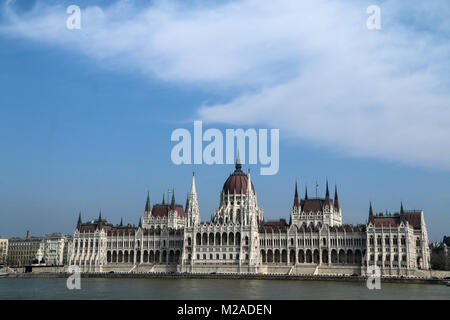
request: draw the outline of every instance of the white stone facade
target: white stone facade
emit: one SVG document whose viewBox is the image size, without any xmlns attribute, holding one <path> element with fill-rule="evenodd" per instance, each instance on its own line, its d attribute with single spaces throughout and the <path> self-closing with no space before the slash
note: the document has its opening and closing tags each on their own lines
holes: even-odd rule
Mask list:
<svg viewBox="0 0 450 320">
<path fill-rule="evenodd" d="M 65 258 L 65 254 L 67 255 L 68 246 L 66 247 L 68 243 L 68 238 L 66 235 L 59 233 L 52 233 L 44 236 L 41 241 L 39 250 L 36 255 L 36 264 L 44 265 L 49 266 L 59 266 L 63 265 L 68 262 Z"/>
<path fill-rule="evenodd" d="M 334 200 L 330 199 L 328 184 L 325 198 L 310 198 L 299 199 L 296 186 L 293 206 L 289 224 L 285 220 L 275 221 L 265 221 L 249 174 L 244 174 L 238 162 L 235 172 L 227 179 L 221 192 L 219 208 L 214 211 L 209 222 L 201 222 L 194 176 L 185 209 L 175 203 L 175 199 L 169 204 L 156 204 L 151 209 L 148 196 L 141 223 L 138 227 L 109 224 L 100 218 L 83 224 L 80 218 L 74 234 L 69 263 L 78 265 L 85 271 L 161 272 L 218 273 L 272 273 L 295 274 L 305 273 L 318 274 L 365 274 L 368 266 L 376 264 L 381 268 L 382 275 L 413 275 L 420 271 L 429 269 L 428 239 L 423 211 L 403 211 L 403 205 L 398 215 L 373 215 L 371 208 L 368 223 L 354 226 L 342 224 L 342 213 L 335 188 Z"/>
<path fill-rule="evenodd" d="M 8 248 L 8 239 L 6 238 L 0 238 L 0 265 L 5 265 L 7 264 Z"/>
</svg>

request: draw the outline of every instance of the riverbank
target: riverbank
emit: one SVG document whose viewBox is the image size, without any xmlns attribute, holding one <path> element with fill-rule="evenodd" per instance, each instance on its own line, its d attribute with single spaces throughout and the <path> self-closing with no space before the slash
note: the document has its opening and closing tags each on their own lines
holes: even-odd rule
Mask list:
<svg viewBox="0 0 450 320">
<path fill-rule="evenodd" d="M 232 279 L 255 280 L 286 280 L 319 281 L 334 281 L 357 282 L 366 282 L 368 277 L 358 276 L 317 275 L 287 275 L 265 274 L 204 274 L 172 273 L 107 273 L 81 273 L 82 278 L 101 278 L 137 279 L 141 278 L 154 279 Z M 420 278 L 406 277 L 381 277 L 381 281 L 385 283 L 399 283 L 422 284 L 445 284 L 447 280 L 441 279 Z M 2 278 L 67 278 L 73 274 L 65 273 L 14 273 L 3 276 Z"/>
</svg>

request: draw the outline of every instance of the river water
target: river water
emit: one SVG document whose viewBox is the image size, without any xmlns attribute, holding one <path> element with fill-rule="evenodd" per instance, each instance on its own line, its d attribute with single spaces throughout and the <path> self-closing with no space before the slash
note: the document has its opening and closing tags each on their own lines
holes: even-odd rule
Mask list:
<svg viewBox="0 0 450 320">
<path fill-rule="evenodd" d="M 11 279 L 5 278 L 0 280 L 0 299 L 141 299 L 279 299 L 283 300 L 298 299 L 434 299 L 443 299 L 450 300 L 450 288 L 444 285 L 381 283 L 381 290 L 369 290 L 364 282 L 312 281 L 284 280 L 257 280 L 215 279 L 93 279 L 81 278 L 81 290 L 69 290 L 66 285 L 67 278 L 41 278 Z"/>
</svg>

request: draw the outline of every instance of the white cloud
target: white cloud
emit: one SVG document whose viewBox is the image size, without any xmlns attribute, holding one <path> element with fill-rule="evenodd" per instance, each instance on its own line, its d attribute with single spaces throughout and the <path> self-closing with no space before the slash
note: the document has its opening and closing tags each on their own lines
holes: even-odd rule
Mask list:
<svg viewBox="0 0 450 320">
<path fill-rule="evenodd" d="M 359 1 L 242 0 L 229 3 L 185 6 L 167 0 L 144 8 L 138 8 L 128 1 L 120 1 L 104 9 L 93 6 L 82 9 L 82 29 L 78 31 L 65 29 L 66 10 L 60 6 L 39 6 L 27 14 L 19 15 L 9 11 L 10 24 L 0 27 L 0 32 L 60 46 L 87 55 L 107 67 L 136 71 L 168 81 L 219 90 L 235 87 L 244 92 L 225 104 L 200 107 L 198 113 L 204 120 L 245 125 L 263 125 L 281 128 L 282 132 L 345 154 L 372 157 L 404 163 L 450 169 L 450 97 L 449 82 L 450 66 L 449 23 L 445 14 L 449 7 L 446 0 L 424 4 L 420 1 L 412 1 L 405 5 L 393 0 L 381 2 L 382 31 L 366 30 L 366 7 Z"/>
</svg>

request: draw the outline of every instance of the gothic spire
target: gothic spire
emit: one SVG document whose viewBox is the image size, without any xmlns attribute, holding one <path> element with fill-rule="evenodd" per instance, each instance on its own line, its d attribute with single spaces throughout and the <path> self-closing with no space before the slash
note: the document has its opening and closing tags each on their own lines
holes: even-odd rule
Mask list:
<svg viewBox="0 0 450 320">
<path fill-rule="evenodd" d="M 188 222 L 189 226 L 194 225 L 196 225 L 200 223 L 200 218 L 198 206 L 196 187 L 195 179 L 195 175 L 193 172 L 192 179 L 191 188 L 190 192 L 186 201 L 186 209 L 185 211 L 188 216 Z"/>
<path fill-rule="evenodd" d="M 165 205 L 165 196 L 163 192 L 162 205 Z"/>
<path fill-rule="evenodd" d="M 249 193 L 250 194 L 252 190 L 252 185 L 250 173 L 250 169 L 248 169 L 248 174 L 247 189 L 247 193 Z"/>
<path fill-rule="evenodd" d="M 335 190 L 334 203 L 334 207 L 338 209 L 339 209 L 339 203 L 338 196 L 337 187 L 335 184 Z"/>
<path fill-rule="evenodd" d="M 142 225 L 141 216 L 139 219 L 139 225 L 137 226 L 142 227 Z"/>
<path fill-rule="evenodd" d="M 373 219 L 373 211 L 372 204 L 370 201 L 369 214 L 369 221 L 372 221 Z"/>
<path fill-rule="evenodd" d="M 81 226 L 82 222 L 81 217 L 81 212 L 80 210 L 77 224 L 77 226 Z"/>
<path fill-rule="evenodd" d="M 173 189 L 172 196 L 170 207 L 171 210 L 175 210 L 175 200 L 174 191 Z"/>
<path fill-rule="evenodd" d="M 298 190 L 297 186 L 297 182 L 296 181 L 295 186 L 294 202 L 294 207 L 298 207 L 299 205 Z"/>
<path fill-rule="evenodd" d="M 102 221 L 101 211 L 100 209 L 99 214 L 98 220 L 99 222 Z"/>
<path fill-rule="evenodd" d="M 403 204 L 401 201 L 400 214 L 402 217 L 404 215 L 404 211 Z"/>
<path fill-rule="evenodd" d="M 328 184 L 328 180 L 326 180 L 326 190 L 325 203 L 328 204 L 330 203 L 330 197 Z"/>
<path fill-rule="evenodd" d="M 147 193 L 147 196 L 145 208 L 145 212 L 147 212 L 147 213 L 151 211 L 150 205 L 149 190 Z"/>
<path fill-rule="evenodd" d="M 191 194 L 196 193 L 196 188 L 195 179 L 195 175 L 193 171 L 192 177 L 191 192 L 190 190 Z"/>
<path fill-rule="evenodd" d="M 305 184 L 305 198 L 304 196 L 305 200 L 308 200 L 308 196 L 307 187 Z"/>
<path fill-rule="evenodd" d="M 118 226 L 123 226 L 123 219 L 121 216 L 120 225 Z"/>
<path fill-rule="evenodd" d="M 239 151 L 239 147 L 237 147 L 237 155 L 236 162 L 235 166 L 236 170 L 241 170 L 242 167 L 240 159 Z"/>
</svg>

